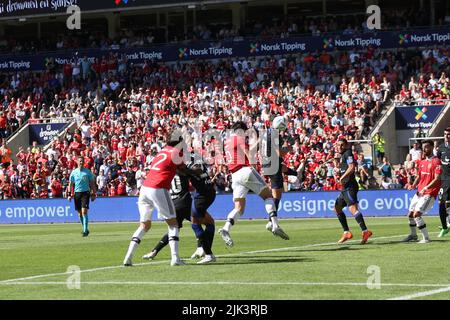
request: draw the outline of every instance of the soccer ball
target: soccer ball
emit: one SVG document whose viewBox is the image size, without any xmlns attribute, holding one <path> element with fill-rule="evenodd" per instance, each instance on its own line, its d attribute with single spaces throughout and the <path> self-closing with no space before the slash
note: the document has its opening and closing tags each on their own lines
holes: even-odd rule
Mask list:
<svg viewBox="0 0 450 320">
<path fill-rule="evenodd" d="M 276 117 L 275 117 L 272 123 L 272 127 L 280 131 L 285 130 L 287 127 L 286 118 L 282 116 L 278 116 Z"/>
</svg>

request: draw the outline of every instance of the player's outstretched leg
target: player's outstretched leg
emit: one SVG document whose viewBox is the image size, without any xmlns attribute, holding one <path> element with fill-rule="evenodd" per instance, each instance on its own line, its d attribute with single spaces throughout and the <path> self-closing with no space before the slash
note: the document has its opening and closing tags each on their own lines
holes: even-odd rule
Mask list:
<svg viewBox="0 0 450 320">
<path fill-rule="evenodd" d="M 150 253 L 145 254 L 142 258 L 143 259 L 149 260 L 153 260 L 162 249 L 169 244 L 169 237 L 167 232 L 156 245 L 152 250 Z"/>
<path fill-rule="evenodd" d="M 279 207 L 280 201 L 281 203 L 282 189 L 272 189 L 273 201 L 274 201 L 276 213 L 278 213 Z M 272 232 L 273 228 L 273 225 L 272 218 L 269 213 L 268 223 L 266 225 L 266 229 L 270 232 Z"/>
<path fill-rule="evenodd" d="M 146 221 L 148 222 L 141 222 L 140 225 L 133 235 L 128 250 L 124 259 L 123 264 L 125 266 L 132 266 L 132 261 L 133 255 L 138 245 L 140 244 L 141 240 L 146 233 L 150 229 L 151 225 L 151 221 Z"/>
<path fill-rule="evenodd" d="M 265 208 L 270 218 L 272 225 L 272 233 L 276 236 L 281 238 L 285 240 L 289 240 L 289 237 L 283 230 L 279 225 L 278 221 L 276 205 L 273 197 L 272 196 L 272 191 L 268 188 L 264 188 L 259 195 L 264 200 L 265 204 Z"/>
<path fill-rule="evenodd" d="M 223 240 L 228 247 L 233 247 L 234 243 L 230 235 L 230 232 L 231 228 L 236 222 L 243 212 L 239 210 L 239 205 L 235 199 L 235 209 L 234 209 L 228 214 L 226 223 L 225 224 L 223 228 L 219 229 L 218 233 L 220 234 Z M 244 200 L 245 202 L 245 199 L 241 199 L 239 200 Z"/>
</svg>

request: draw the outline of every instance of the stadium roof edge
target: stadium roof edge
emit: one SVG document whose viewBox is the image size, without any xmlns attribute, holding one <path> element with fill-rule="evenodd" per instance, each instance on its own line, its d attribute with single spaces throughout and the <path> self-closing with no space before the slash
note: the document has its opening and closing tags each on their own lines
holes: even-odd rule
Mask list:
<svg viewBox="0 0 450 320">
<path fill-rule="evenodd" d="M 193 5 L 199 6 L 224 4 L 241 3 L 257 2 L 259 0 L 213 0 L 191 1 L 183 2 L 179 2 L 173 3 L 168 3 L 149 5 L 136 6 L 130 7 L 120 7 L 110 8 L 91 10 L 82 11 L 82 13 L 90 14 L 101 13 L 128 12 L 140 10 L 155 9 L 166 9 L 192 6 Z M 22 19 L 38 19 L 45 18 L 66 16 L 68 14 L 64 11 L 65 12 L 52 13 L 20 15 L 1 17 L 0 15 L 0 22 L 7 21 L 17 20 Z M 265 3 L 267 1 L 261 0 Z"/>
</svg>

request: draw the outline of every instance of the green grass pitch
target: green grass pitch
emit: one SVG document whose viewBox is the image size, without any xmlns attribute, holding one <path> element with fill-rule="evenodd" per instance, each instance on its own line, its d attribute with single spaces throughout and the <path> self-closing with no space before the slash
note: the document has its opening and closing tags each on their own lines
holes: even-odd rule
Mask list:
<svg viewBox="0 0 450 320">
<path fill-rule="evenodd" d="M 341 246 L 335 243 L 341 234 L 341 228 L 337 219 L 281 219 L 281 225 L 291 238 L 288 242 L 275 237 L 265 229 L 266 220 L 240 220 L 231 231 L 235 244 L 233 248 L 227 250 L 220 236 L 216 235 L 213 250 L 218 259 L 216 263 L 209 265 L 198 265 L 189 258 L 195 249 L 195 237 L 187 223 L 180 233 L 180 254 L 189 265 L 181 267 L 169 267 L 169 247 L 165 248 L 154 261 L 142 263 L 141 256 L 152 248 L 166 230 L 165 223 L 155 222 L 150 232 L 145 236 L 134 257 L 135 266 L 126 269 L 121 265 L 131 237 L 138 223 L 91 223 L 91 236 L 82 239 L 80 224 L 28 225 L 0 225 L 0 299 L 162 299 L 166 300 L 215 299 L 233 300 L 238 299 L 286 300 L 297 299 L 450 299 L 450 235 L 445 238 L 437 238 L 439 219 L 435 217 L 425 217 L 432 239 L 430 244 L 406 243 L 399 242 L 409 231 L 407 218 L 365 218 L 374 235 L 367 245 L 359 245 L 360 233 L 356 222 L 349 217 L 349 223 L 355 239 Z M 73 275 L 66 273 L 69 266 L 77 266 L 81 269 L 80 278 L 80 289 L 69 289 L 67 285 Z M 223 225 L 223 221 L 217 221 L 216 230 Z M 376 279 L 380 279 L 380 285 L 378 290 Z"/>
</svg>

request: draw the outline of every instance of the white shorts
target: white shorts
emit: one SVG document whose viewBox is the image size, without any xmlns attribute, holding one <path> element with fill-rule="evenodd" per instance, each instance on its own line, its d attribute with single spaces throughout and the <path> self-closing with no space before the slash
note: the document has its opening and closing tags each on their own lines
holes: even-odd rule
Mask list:
<svg viewBox="0 0 450 320">
<path fill-rule="evenodd" d="M 423 214 L 427 214 L 433 207 L 435 202 L 435 198 L 429 195 L 419 196 L 416 193 L 411 201 L 409 211 L 412 212 L 419 212 Z"/>
<path fill-rule="evenodd" d="M 255 194 L 259 195 L 264 189 L 268 187 L 264 180 L 258 172 L 252 167 L 244 167 L 232 174 L 232 179 L 233 199 L 240 199 L 245 198 L 249 190 L 253 191 Z"/>
<path fill-rule="evenodd" d="M 138 203 L 138 205 L 140 216 L 140 222 L 151 221 L 153 211 L 156 207 L 158 214 L 158 219 L 165 220 L 172 219 L 176 218 L 176 211 L 168 190 L 164 189 L 158 189 L 142 186 L 140 192 Z"/>
</svg>

